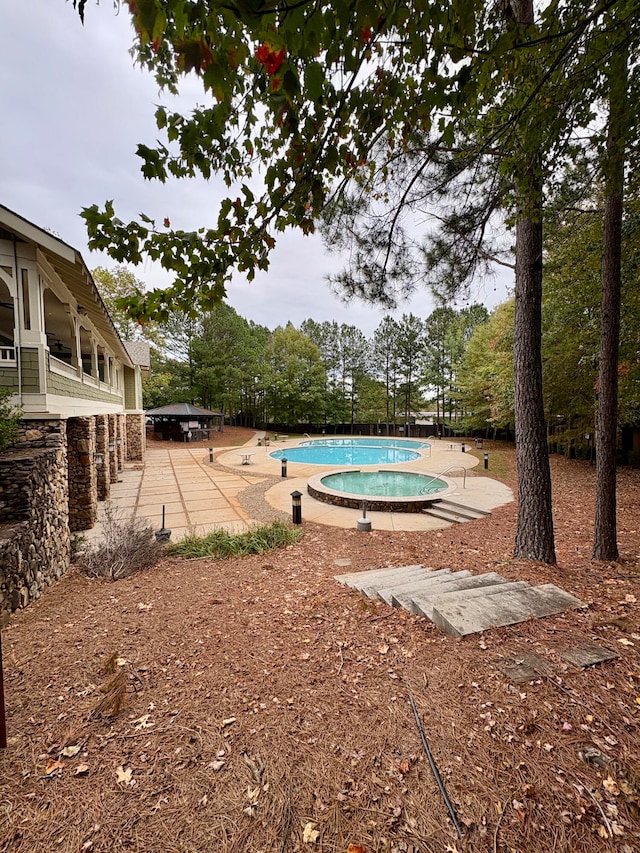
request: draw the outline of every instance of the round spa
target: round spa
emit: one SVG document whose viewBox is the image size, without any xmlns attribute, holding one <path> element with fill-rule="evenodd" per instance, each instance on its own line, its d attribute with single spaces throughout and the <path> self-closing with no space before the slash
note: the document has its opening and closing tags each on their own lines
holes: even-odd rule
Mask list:
<svg viewBox="0 0 640 853">
<path fill-rule="evenodd" d="M 402 512 L 420 512 L 436 501 L 454 492 L 458 487 L 453 481 L 440 475 L 405 470 L 401 471 L 390 470 L 366 471 L 348 469 L 319 474 L 310 478 L 307 486 L 309 495 L 322 502 L 344 507 L 360 508 L 365 500 L 367 509 L 373 511 Z"/>
</svg>

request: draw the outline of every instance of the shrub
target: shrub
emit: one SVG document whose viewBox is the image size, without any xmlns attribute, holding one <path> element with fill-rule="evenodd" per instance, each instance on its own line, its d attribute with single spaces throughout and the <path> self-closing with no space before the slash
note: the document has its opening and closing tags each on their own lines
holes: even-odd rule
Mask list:
<svg viewBox="0 0 640 853">
<path fill-rule="evenodd" d="M 107 504 L 103 526 L 103 540 L 88 547 L 80 562 L 81 569 L 87 576 L 108 578 L 112 580 L 118 580 L 153 567 L 158 564 L 164 553 L 163 547 L 155 538 L 153 530 L 138 519 L 131 517 L 124 518 L 111 504 Z"/>
<path fill-rule="evenodd" d="M 9 398 L 12 394 L 11 390 L 7 388 L 0 388 L 0 452 L 15 442 L 18 437 L 18 428 L 22 413 L 20 409 L 9 402 Z"/>
<path fill-rule="evenodd" d="M 178 543 L 171 545 L 168 550 L 170 554 L 185 557 L 206 557 L 225 558 L 253 554 L 258 554 L 297 542 L 302 536 L 302 531 L 298 528 L 293 528 L 281 521 L 276 521 L 269 525 L 256 526 L 241 534 L 232 534 L 220 528 L 204 536 L 190 535 Z"/>
</svg>

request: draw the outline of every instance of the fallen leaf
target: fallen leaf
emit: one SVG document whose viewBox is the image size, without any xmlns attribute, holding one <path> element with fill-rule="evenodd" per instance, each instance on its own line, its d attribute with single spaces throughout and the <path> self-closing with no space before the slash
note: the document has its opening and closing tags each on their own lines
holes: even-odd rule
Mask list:
<svg viewBox="0 0 640 853">
<path fill-rule="evenodd" d="M 224 766 L 226 762 L 223 760 L 216 760 L 212 762 L 210 762 L 209 766 L 212 770 L 217 771 L 218 771 Z"/>
<path fill-rule="evenodd" d="M 75 769 L 75 776 L 83 776 L 88 774 L 90 768 L 88 764 L 84 763 L 78 765 Z"/>
<path fill-rule="evenodd" d="M 222 720 L 222 727 L 224 728 L 231 725 L 236 721 L 236 717 L 230 717 Z"/>
<path fill-rule="evenodd" d="M 49 760 L 46 766 L 45 772 L 45 776 L 49 776 L 60 775 L 65 766 L 65 762 L 58 760 Z"/>
<path fill-rule="evenodd" d="M 389 645 L 385 643 L 378 647 L 378 652 L 383 655 L 387 654 L 389 650 Z"/>
<path fill-rule="evenodd" d="M 66 757 L 74 757 L 79 753 L 81 749 L 81 745 L 75 745 L 66 747 L 62 751 L 62 755 Z"/>
<path fill-rule="evenodd" d="M 631 641 L 625 638 L 619 638 L 618 641 L 621 644 L 625 646 L 629 646 L 633 647 L 635 644 Z"/>
<path fill-rule="evenodd" d="M 625 595 L 625 603 L 636 603 L 637 600 L 635 596 L 630 594 L 626 594 L 628 595 Z"/>
<path fill-rule="evenodd" d="M 616 781 L 613 777 L 610 776 L 603 780 L 603 786 L 611 795 L 617 796 L 620 794 L 620 790 Z"/>
<path fill-rule="evenodd" d="M 303 832 L 303 843 L 315 843 L 318 839 L 320 835 L 319 831 L 315 829 L 316 824 L 312 822 L 308 822 L 305 826 Z"/>
<path fill-rule="evenodd" d="M 116 768 L 117 780 L 118 783 L 130 784 L 132 777 L 133 771 L 131 767 L 127 767 L 125 771 L 122 765 L 121 765 Z"/>
<path fill-rule="evenodd" d="M 154 722 L 149 722 L 151 714 L 146 714 L 134 721 L 135 729 L 137 730 L 141 730 L 150 728 L 154 726 Z"/>
<path fill-rule="evenodd" d="M 346 853 L 367 853 L 366 849 L 363 846 L 349 843 Z"/>
</svg>

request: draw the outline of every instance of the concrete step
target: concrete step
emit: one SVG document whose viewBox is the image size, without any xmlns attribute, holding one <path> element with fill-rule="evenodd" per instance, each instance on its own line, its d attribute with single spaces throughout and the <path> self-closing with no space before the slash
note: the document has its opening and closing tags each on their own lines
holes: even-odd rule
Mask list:
<svg viewBox="0 0 640 853">
<path fill-rule="evenodd" d="M 442 499 L 437 502 L 436 506 L 457 512 L 461 515 L 469 518 L 470 519 L 476 519 L 485 517 L 491 514 L 490 511 L 475 507 L 473 507 L 448 499 Z"/>
<path fill-rule="evenodd" d="M 415 576 L 420 577 L 428 573 L 424 566 L 418 564 L 361 572 L 355 572 L 337 576 L 334 578 L 341 583 L 354 589 L 362 590 L 364 587 L 385 586 L 389 583 L 393 583 L 397 578 L 411 577 Z"/>
<path fill-rule="evenodd" d="M 467 571 L 454 573 L 448 578 L 443 578 L 441 582 L 426 586 L 421 589 L 410 593 L 394 595 L 392 599 L 394 605 L 403 607 L 413 613 L 432 619 L 433 599 L 446 593 L 504 584 L 506 580 L 494 572 L 473 576 Z"/>
<path fill-rule="evenodd" d="M 396 576 L 384 578 L 373 583 L 369 581 L 364 581 L 362 586 L 352 587 L 358 589 L 368 597 L 374 599 L 379 597 L 379 591 L 381 587 L 384 588 L 424 582 L 425 579 L 429 577 L 429 573 L 422 571 L 410 570 L 412 571 L 399 571 Z"/>
<path fill-rule="evenodd" d="M 433 599 L 433 606 L 436 610 L 439 604 L 460 603 L 464 604 L 465 601 L 490 595 L 501 594 L 511 590 L 530 589 L 529 583 L 523 581 L 513 582 L 504 581 L 503 583 L 498 583 L 494 585 L 484 586 L 442 593 Z"/>
<path fill-rule="evenodd" d="M 450 501 L 442 500 L 423 510 L 423 513 L 453 523 L 462 523 L 483 518 L 490 513 L 486 511 L 470 507 Z"/>
<path fill-rule="evenodd" d="M 405 582 L 400 582 L 387 585 L 381 588 L 379 586 L 375 588 L 376 595 L 383 599 L 388 604 L 393 605 L 393 596 L 398 595 L 407 594 L 425 589 L 429 589 L 441 583 L 446 580 L 461 576 L 470 576 L 470 572 L 460 572 L 452 573 L 447 569 L 438 570 L 430 572 L 420 577 L 411 579 Z"/>
<path fill-rule="evenodd" d="M 451 636 L 460 637 L 492 628 L 515 624 L 533 616 L 542 617 L 585 606 L 581 601 L 552 584 L 514 590 L 496 591 L 492 595 L 461 600 L 440 601 L 432 610 L 431 619 L 440 629 Z"/>
</svg>

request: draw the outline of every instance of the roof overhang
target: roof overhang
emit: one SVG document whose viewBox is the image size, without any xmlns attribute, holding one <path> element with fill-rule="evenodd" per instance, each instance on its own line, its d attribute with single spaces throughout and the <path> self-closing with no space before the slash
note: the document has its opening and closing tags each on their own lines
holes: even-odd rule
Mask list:
<svg viewBox="0 0 640 853">
<path fill-rule="evenodd" d="M 60 239 L 35 225 L 2 205 L 0 205 L 0 227 L 14 234 L 17 239 L 32 245 L 37 249 L 42 259 L 51 267 L 75 299 L 79 310 L 87 316 L 98 332 L 120 360 L 129 367 L 133 366 L 131 359 L 121 339 L 80 252 Z"/>
</svg>

